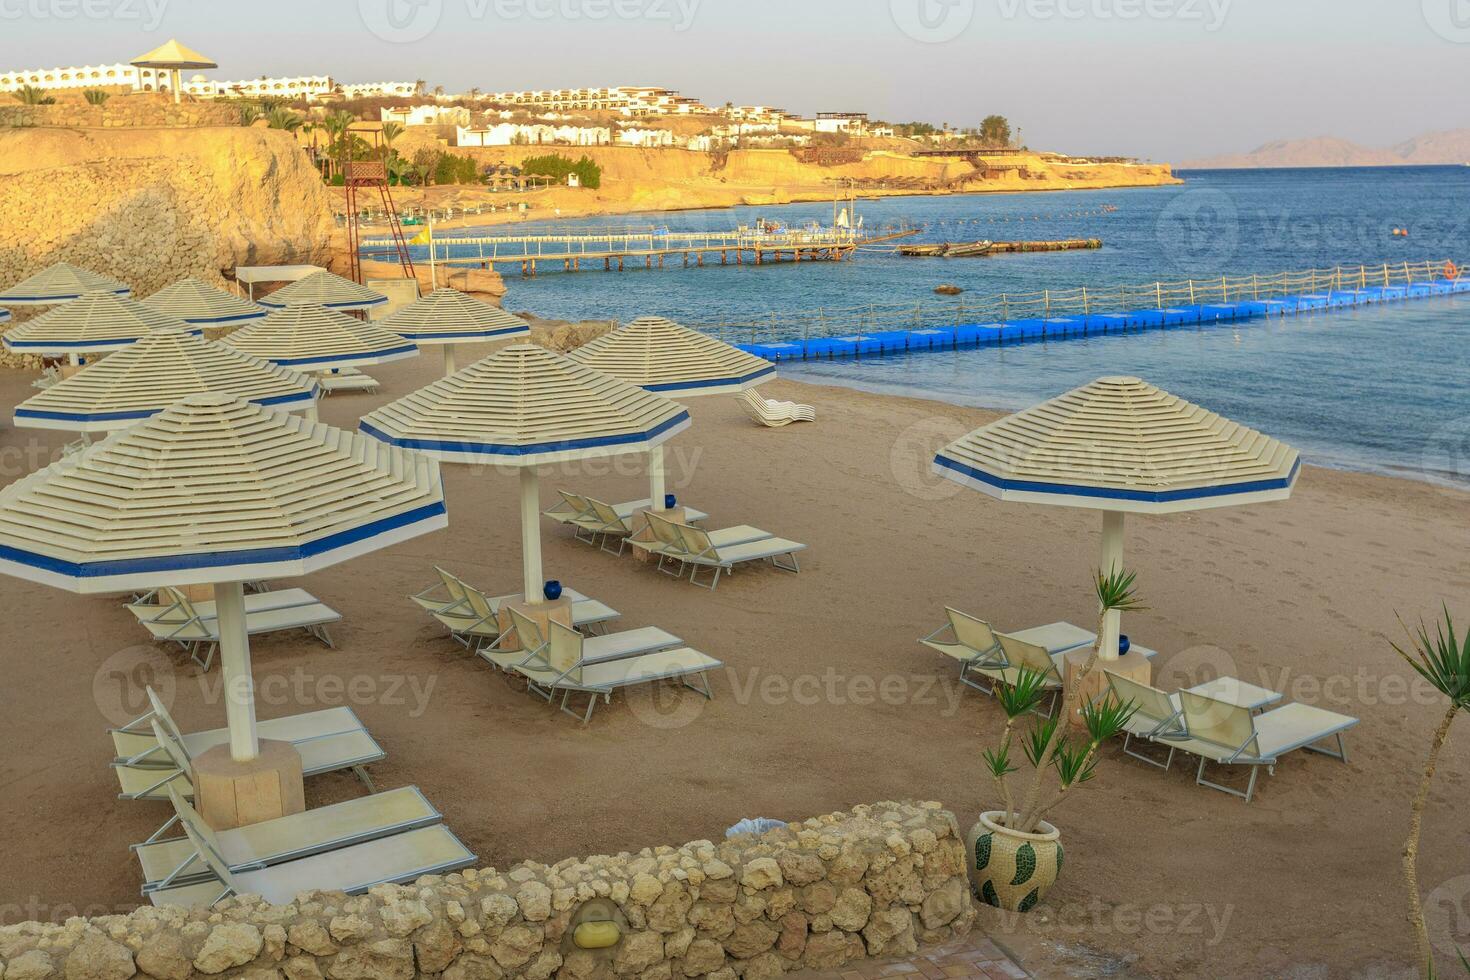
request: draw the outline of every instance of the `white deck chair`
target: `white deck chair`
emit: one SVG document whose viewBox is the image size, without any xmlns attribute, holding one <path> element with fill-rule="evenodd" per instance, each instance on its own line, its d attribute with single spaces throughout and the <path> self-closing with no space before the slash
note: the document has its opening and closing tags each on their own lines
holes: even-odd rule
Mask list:
<svg viewBox="0 0 1470 980">
<path fill-rule="evenodd" d="M 431 805 L 417 787 L 409 786 L 290 815 L 241 828 L 213 832 L 179 791 L 170 789 L 169 796 L 181 825 L 193 827 L 201 838 L 215 837 L 219 855 L 233 874 L 270 866 L 440 823 L 443 815 Z M 147 841 L 132 848 L 142 867 L 144 878 L 143 892 L 215 879 L 188 836 Z"/>
<path fill-rule="evenodd" d="M 1249 709 L 1181 690 L 1178 695 L 1187 736 L 1177 739 L 1179 748 L 1200 758 L 1196 779 L 1197 784 L 1241 797 L 1249 804 L 1253 796 L 1260 769 L 1265 767 L 1274 774 L 1274 768 L 1282 756 L 1301 748 L 1347 762 L 1343 733 L 1360 723 L 1358 719 L 1296 702 L 1255 716 Z M 1206 765 L 1212 762 L 1223 765 L 1244 765 L 1250 768 L 1249 784 L 1244 792 L 1205 779 Z M 1336 752 L 1316 744 L 1334 738 L 1336 742 Z"/>
<path fill-rule="evenodd" d="M 549 641 L 545 648 L 546 661 L 555 675 L 548 685 L 553 696 L 559 692 L 562 696 L 560 710 L 582 720 L 583 724 L 589 722 L 599 697 L 609 704 L 613 691 L 664 680 L 675 680 L 708 698 L 712 698 L 707 671 L 723 666 L 721 662 L 689 647 L 682 647 L 594 663 L 587 662 L 583 656 L 584 641 L 580 634 L 557 623 L 551 623 Z M 579 693 L 589 695 L 585 711 L 579 714 L 568 707 L 572 696 Z M 690 678 L 700 678 L 699 686 L 690 683 Z"/>
<path fill-rule="evenodd" d="M 551 664 L 549 649 L 553 637 L 543 632 L 537 623 L 512 607 L 509 612 L 514 628 L 518 649 L 514 651 L 482 650 L 480 657 L 493 665 L 518 674 L 525 678 L 532 690 L 550 701 L 554 695 L 550 686 L 561 673 Z M 657 627 L 646 627 L 584 639 L 578 647 L 578 662 L 591 665 L 618 660 L 677 647 L 683 642 L 680 638 Z"/>
<path fill-rule="evenodd" d="M 467 600 L 462 581 L 439 566 L 435 566 L 434 570 L 439 580 L 433 584 L 408 598 L 429 614 L 444 612 L 464 611 L 467 607 Z"/>
<path fill-rule="evenodd" d="M 688 524 L 678 524 L 678 529 L 687 551 L 681 559 L 690 565 L 690 582 L 713 591 L 717 586 L 722 572 L 731 572 L 739 564 L 768 560 L 778 569 L 798 574 L 799 568 L 796 553 L 807 548 L 805 544 L 774 536 L 722 547 L 715 544 L 708 532 Z M 696 581 L 699 567 L 713 568 L 714 576 L 710 584 L 705 586 Z M 788 559 L 789 564 L 782 564 L 782 558 Z"/>
<path fill-rule="evenodd" d="M 376 379 L 354 368 L 342 368 L 335 371 L 321 373 L 314 376 L 324 396 L 338 393 L 359 392 L 376 392 L 380 385 Z"/>
<path fill-rule="evenodd" d="M 920 643 L 956 661 L 960 666 L 960 681 L 985 693 L 991 693 L 993 681 L 982 685 L 970 675 L 980 667 L 1005 667 L 1005 658 L 995 631 L 990 623 L 954 609 L 946 607 L 947 623 L 921 639 Z M 1096 641 L 1095 634 L 1064 621 L 1007 634 L 1018 640 L 1040 646 L 1053 656 L 1086 646 Z M 952 640 L 941 639 L 947 632 Z"/>
<path fill-rule="evenodd" d="M 674 577 L 680 577 L 688 564 L 684 559 L 689 553 L 689 549 L 679 529 L 679 525 L 650 511 L 646 516 L 654 536 L 656 548 L 650 547 L 650 551 L 660 556 L 659 567 L 662 571 L 665 561 L 678 561 L 681 570 Z M 705 532 L 714 548 L 725 548 L 775 538 L 771 533 L 749 525 L 741 525 L 733 527 Z M 640 542 L 640 548 L 650 546 Z"/>
<path fill-rule="evenodd" d="M 183 734 L 163 703 L 151 687 L 144 687 L 151 710 L 120 728 L 109 730 L 115 749 L 114 762 L 124 766 L 142 768 L 175 766 L 149 724 L 157 718 L 191 758 L 229 741 L 229 732 L 226 728 Z M 350 707 L 342 706 L 257 722 L 258 737 L 294 744 L 310 742 L 327 736 L 357 733 L 367 734 L 367 729 Z M 359 774 L 371 788 L 371 782 L 364 773 Z"/>
<path fill-rule="evenodd" d="M 192 617 L 183 605 L 173 600 L 174 590 L 166 589 L 154 593 L 161 601 L 140 601 L 127 604 L 126 608 L 140 623 L 167 624 L 175 625 L 187 622 Z M 244 608 L 247 614 L 319 604 L 318 600 L 304 589 L 295 588 L 273 591 L 263 591 L 244 594 Z M 191 602 L 193 613 L 202 619 L 217 620 L 217 607 L 213 600 Z"/>
<path fill-rule="evenodd" d="M 1188 737 L 1182 718 L 1183 713 L 1178 696 L 1104 670 L 1108 688 L 1119 703 L 1131 703 L 1136 710 L 1124 726 L 1124 753 L 1147 764 L 1166 770 L 1171 766 L 1178 748 L 1177 742 Z M 1160 762 L 1131 748 L 1134 739 L 1159 742 L 1168 746 L 1169 751 L 1165 761 Z"/>
<path fill-rule="evenodd" d="M 212 665 L 219 639 L 217 617 L 203 615 L 183 593 L 176 589 L 168 589 L 166 593 L 183 616 L 160 622 L 145 621 L 141 624 L 159 641 L 178 643 L 189 651 L 191 659 L 207 672 Z M 316 600 L 308 604 L 266 609 L 253 613 L 247 612 L 245 618 L 247 636 L 298 630 L 304 630 L 330 648 L 334 646 L 326 626 L 341 621 L 341 614 Z"/>
<path fill-rule="evenodd" d="M 55 366 L 48 366 L 43 368 L 41 376 L 32 382 L 32 387 L 36 389 L 43 390 L 50 388 L 62 380 L 59 369 Z"/>
<path fill-rule="evenodd" d="M 290 904 L 301 892 L 320 890 L 360 894 L 379 884 L 410 882 L 424 875 L 443 874 L 472 865 L 477 859 L 444 824 L 433 825 L 254 870 L 234 872 L 221 854 L 222 842 L 200 822 L 199 829 L 183 824 L 185 833 L 215 880 L 155 889 L 147 894 L 155 906 L 177 905 L 192 908 L 208 908 L 230 895 L 257 894 L 270 904 Z"/>
<path fill-rule="evenodd" d="M 797 422 L 815 422 L 815 412 L 813 407 L 792 402 L 780 402 L 766 399 L 751 388 L 739 395 L 741 403 L 753 420 L 766 427 L 782 427 Z"/>
<path fill-rule="evenodd" d="M 505 604 L 522 599 L 520 594 L 496 597 L 491 597 L 461 581 L 457 580 L 465 598 L 465 607 L 432 613 L 435 619 L 442 624 L 459 643 L 475 651 L 497 644 L 507 630 L 500 625 L 500 613 Z M 621 614 L 616 610 L 573 589 L 563 588 L 563 596 L 570 601 L 573 627 L 594 634 L 604 631 L 607 623 L 619 618 Z"/>
<path fill-rule="evenodd" d="M 596 516 L 590 504 L 585 497 L 558 489 L 558 494 L 562 499 L 560 503 L 543 512 L 544 516 L 559 524 L 574 528 L 574 538 L 594 544 L 596 528 L 602 523 Z"/>
<path fill-rule="evenodd" d="M 114 761 L 112 768 L 120 783 L 120 798 L 132 800 L 165 800 L 171 786 L 187 797 L 193 797 L 192 757 L 183 739 L 166 714 L 155 713 L 148 723 L 156 741 L 168 757 L 167 766 L 152 764 L 142 766 Z M 375 788 L 364 767 L 386 758 L 386 753 L 364 729 L 323 735 L 291 744 L 302 758 L 304 776 L 351 770 L 362 780 L 370 792 Z M 159 837 L 175 820 L 170 820 L 153 837 Z"/>
</svg>

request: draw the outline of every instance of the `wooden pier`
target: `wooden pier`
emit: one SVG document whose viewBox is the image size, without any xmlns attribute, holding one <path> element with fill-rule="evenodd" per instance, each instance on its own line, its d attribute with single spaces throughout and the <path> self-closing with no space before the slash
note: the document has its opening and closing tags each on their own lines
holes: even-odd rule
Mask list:
<svg viewBox="0 0 1470 980">
<path fill-rule="evenodd" d="M 782 262 L 841 261 L 851 256 L 859 247 L 873 240 L 845 229 L 809 231 L 768 232 L 742 229 L 730 232 L 470 237 L 433 237 L 436 264 L 485 268 L 520 265 L 521 276 L 530 278 L 547 265 L 568 272 L 583 271 L 587 265 L 607 271 L 624 271 L 630 263 L 636 268 L 640 263 L 645 269 L 664 268 L 670 260 L 680 261 L 684 267 L 712 264 L 764 264 Z"/>
<path fill-rule="evenodd" d="M 899 246 L 895 249 L 898 255 L 908 257 L 934 257 L 953 258 L 980 257 L 998 254 L 1048 252 L 1100 249 L 1104 243 L 1097 239 L 1077 239 L 1071 240 L 1037 241 L 987 241 L 955 243 L 929 243 Z"/>
</svg>

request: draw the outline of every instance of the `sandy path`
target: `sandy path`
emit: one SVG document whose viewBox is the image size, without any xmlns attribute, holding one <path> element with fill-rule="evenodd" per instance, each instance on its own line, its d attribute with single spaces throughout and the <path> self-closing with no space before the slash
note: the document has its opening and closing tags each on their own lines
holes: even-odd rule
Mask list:
<svg viewBox="0 0 1470 980">
<path fill-rule="evenodd" d="M 738 574 L 712 595 L 545 531 L 547 572 L 620 608 L 625 628 L 657 623 L 728 664 L 711 703 L 676 695 L 614 700 L 585 731 L 470 660 L 401 597 L 427 584 L 433 561 L 491 589 L 511 591 L 519 579 L 513 479 L 446 466 L 452 529 L 313 576 L 303 584 L 345 614 L 334 652 L 302 639 L 263 639 L 254 648 L 264 718 L 348 702 L 390 752 L 374 773 L 381 788 L 417 782 L 488 865 L 710 837 L 743 815 L 801 816 L 888 797 L 941 798 L 968 822 L 992 801 L 977 761 L 1001 714 L 916 644 L 950 602 L 1013 629 L 1064 618 L 1089 625 L 1088 576 L 1098 542 L 1095 516 L 1004 504 L 933 482 L 922 465 L 938 442 L 992 417 L 984 412 L 781 382 L 767 392 L 816 404 L 821 422 L 784 431 L 757 430 L 728 398 L 694 402 L 695 427 L 670 446 L 669 469 L 680 496 L 712 513 L 711 527 L 750 522 L 809 543 L 800 577 L 763 569 Z M 1398 860 L 1408 800 L 1438 706 L 1408 691 L 1407 673 L 1387 648 L 1397 611 L 1412 619 L 1448 601 L 1463 622 L 1470 614 L 1470 496 L 1375 476 L 1309 469 L 1290 503 L 1131 522 L 1128 551 L 1152 610 L 1127 617 L 1126 632 L 1160 651 L 1159 672 L 1168 683 L 1225 669 L 1364 719 L 1350 740 L 1351 764 L 1297 754 L 1266 779 L 1253 805 L 1194 786 L 1185 766 L 1164 774 L 1109 751 L 1101 778 L 1055 814 L 1068 842 L 1068 865 L 1047 920 L 991 924 L 1031 970 L 1056 961 L 1057 942 L 1117 959 L 1137 954 L 1129 974 L 1259 975 L 1318 965 L 1323 975 L 1402 970 L 1410 954 Z M 6 921 L 131 907 L 139 877 L 127 849 L 164 819 L 161 807 L 115 801 L 104 728 L 136 709 L 139 680 L 163 685 L 185 727 L 222 725 L 216 679 L 143 644 L 127 613 L 109 600 L 85 599 L 6 578 L 0 581 L 0 828 L 0 915 Z M 1470 832 L 1463 819 L 1470 755 L 1464 735 L 1447 750 L 1427 824 L 1421 875 L 1428 891 L 1464 872 Z M 340 425 L 431 377 L 437 356 L 380 368 L 384 395 L 329 399 L 323 418 Z M 65 441 L 59 433 L 0 431 L 0 464 L 9 483 Z M 628 500 L 644 485 L 635 461 L 614 474 L 547 478 L 546 495 L 561 483 Z M 358 793 L 348 777 L 311 782 L 312 805 Z M 0 376 L 5 405 L 25 397 L 29 378 Z"/>
</svg>

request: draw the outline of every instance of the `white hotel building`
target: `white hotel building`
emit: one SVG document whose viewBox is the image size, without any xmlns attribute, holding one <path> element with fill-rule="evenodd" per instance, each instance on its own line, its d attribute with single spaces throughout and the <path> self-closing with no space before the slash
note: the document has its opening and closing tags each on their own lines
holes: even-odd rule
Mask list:
<svg viewBox="0 0 1470 980">
<path fill-rule="evenodd" d="M 405 99 L 418 95 L 415 82 L 336 83 L 330 76 L 305 76 L 224 81 L 210 79 L 197 73 L 182 84 L 185 93 L 204 99 L 226 97 L 303 99 L 383 97 Z M 119 64 L 0 71 L 0 92 L 16 92 L 27 85 L 47 91 L 122 87 L 141 92 L 168 91 L 171 85 L 170 72 L 165 69 L 152 69 Z"/>
</svg>

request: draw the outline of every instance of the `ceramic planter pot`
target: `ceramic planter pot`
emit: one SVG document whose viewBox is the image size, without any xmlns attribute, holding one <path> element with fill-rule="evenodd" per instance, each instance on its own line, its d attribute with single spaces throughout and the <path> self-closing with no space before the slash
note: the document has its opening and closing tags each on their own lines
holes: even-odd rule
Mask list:
<svg viewBox="0 0 1470 980">
<path fill-rule="evenodd" d="M 1043 899 L 1058 877 L 1063 861 L 1060 831 L 1043 820 L 1035 833 L 1020 833 L 1003 827 L 1004 813 L 993 811 L 983 813 L 967 835 L 968 872 L 975 897 L 986 904 L 1009 911 L 1026 913 Z"/>
</svg>

